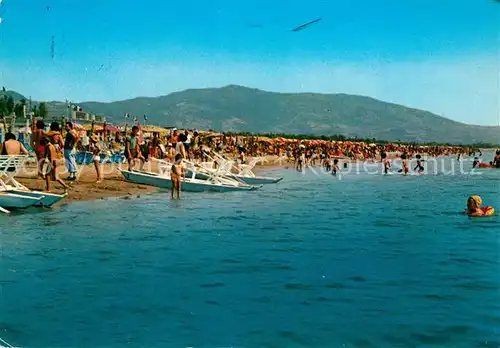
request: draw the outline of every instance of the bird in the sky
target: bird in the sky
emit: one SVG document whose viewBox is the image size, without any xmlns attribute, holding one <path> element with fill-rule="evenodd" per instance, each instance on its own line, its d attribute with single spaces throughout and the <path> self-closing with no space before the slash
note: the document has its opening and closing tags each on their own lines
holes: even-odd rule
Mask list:
<svg viewBox="0 0 500 348">
<path fill-rule="evenodd" d="M 297 32 L 307 28 L 309 26 L 318 22 L 322 20 L 322 18 L 318 18 L 318 19 L 311 21 L 307 23 L 301 25 L 291 30 L 294 32 Z"/>
</svg>

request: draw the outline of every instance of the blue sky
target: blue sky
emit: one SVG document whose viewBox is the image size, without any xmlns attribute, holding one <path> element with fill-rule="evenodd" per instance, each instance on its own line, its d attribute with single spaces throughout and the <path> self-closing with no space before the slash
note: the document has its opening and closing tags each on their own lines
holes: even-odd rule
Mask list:
<svg viewBox="0 0 500 348">
<path fill-rule="evenodd" d="M 157 96 L 189 88 L 213 87 L 235 84 L 281 92 L 311 92 L 360 94 L 431 111 L 462 122 L 490 125 L 499 125 L 500 5 L 491 0 L 358 0 L 354 1 L 316 0 L 209 0 L 164 0 L 121 1 L 113 0 L 3 0 L 0 11 L 0 84 L 38 100 L 109 101 L 141 96 Z M 322 21 L 300 32 L 290 32 L 292 28 L 321 16 Z M 50 50 L 52 35 L 55 43 L 54 60 Z"/>
</svg>

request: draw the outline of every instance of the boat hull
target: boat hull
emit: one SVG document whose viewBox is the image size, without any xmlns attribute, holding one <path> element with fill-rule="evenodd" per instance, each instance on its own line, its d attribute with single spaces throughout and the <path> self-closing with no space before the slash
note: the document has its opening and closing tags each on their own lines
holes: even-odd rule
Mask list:
<svg viewBox="0 0 500 348">
<path fill-rule="evenodd" d="M 281 178 L 263 177 L 255 176 L 257 177 L 253 177 L 235 176 L 244 182 L 250 185 L 273 184 L 279 182 L 283 179 Z"/>
<path fill-rule="evenodd" d="M 241 181 L 249 185 L 259 185 L 272 184 L 277 183 L 282 180 L 282 178 L 264 177 L 257 176 L 253 177 L 242 176 L 234 174 L 222 175 L 224 177 Z M 195 173 L 191 170 L 187 169 L 184 175 L 188 178 L 192 178 L 194 173 L 194 178 L 200 180 L 208 180 L 210 175 L 203 173 L 197 172 Z"/>
<path fill-rule="evenodd" d="M 185 192 L 207 192 L 205 191 L 220 192 L 245 191 L 252 191 L 261 187 L 255 186 L 238 186 L 222 185 L 211 183 L 205 180 L 199 180 L 186 178 L 186 180 L 181 183 L 181 190 Z M 155 173 L 143 172 L 134 172 L 124 170 L 120 171 L 126 180 L 131 182 L 167 189 L 172 189 L 172 182 L 170 178 L 166 176 L 161 176 Z"/>
<path fill-rule="evenodd" d="M 46 207 L 50 207 L 54 205 L 62 200 L 67 197 L 67 194 L 60 195 L 46 192 L 32 191 L 17 190 L 13 190 L 8 192 L 14 193 L 18 195 L 35 198 L 41 198 L 39 202 L 34 206 Z"/>
<path fill-rule="evenodd" d="M 0 192 L 0 207 L 10 209 L 23 209 L 31 207 L 37 205 L 41 201 L 41 197 L 36 198 L 32 197 L 29 197 L 8 192 Z"/>
</svg>

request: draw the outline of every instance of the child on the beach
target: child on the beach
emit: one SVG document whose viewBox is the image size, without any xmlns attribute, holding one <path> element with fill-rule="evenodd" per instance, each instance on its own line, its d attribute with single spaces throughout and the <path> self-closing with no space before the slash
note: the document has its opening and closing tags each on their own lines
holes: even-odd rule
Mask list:
<svg viewBox="0 0 500 348">
<path fill-rule="evenodd" d="M 181 185 L 181 178 L 184 178 L 185 172 L 184 173 L 184 168 L 182 164 L 182 156 L 181 154 L 177 154 L 175 158 L 175 163 L 172 165 L 171 170 L 172 189 L 171 192 L 171 199 L 174 199 L 174 191 L 177 191 L 177 199 L 180 199 Z"/>
<path fill-rule="evenodd" d="M 93 161 L 96 172 L 97 178 L 96 183 L 98 183 L 102 182 L 102 176 L 100 164 L 100 158 L 101 148 L 99 144 L 99 140 L 97 135 L 93 134 L 90 138 L 91 142 L 90 147 L 93 157 Z"/>
<path fill-rule="evenodd" d="M 44 147 L 44 162 L 42 166 L 42 174 L 46 182 L 46 191 L 49 192 L 51 191 L 51 181 L 56 181 L 63 186 L 65 194 L 67 191 L 68 187 L 63 180 L 58 177 L 57 171 L 57 167 L 58 157 L 56 147 L 50 142 L 49 138 L 44 136 L 40 141 L 40 145 Z"/>
</svg>

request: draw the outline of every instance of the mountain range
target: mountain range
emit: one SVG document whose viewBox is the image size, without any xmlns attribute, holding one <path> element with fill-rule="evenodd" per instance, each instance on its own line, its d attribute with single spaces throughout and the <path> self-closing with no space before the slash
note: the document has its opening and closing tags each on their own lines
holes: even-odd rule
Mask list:
<svg viewBox="0 0 500 348">
<path fill-rule="evenodd" d="M 240 131 L 256 133 L 277 133 L 327 135 L 341 134 L 349 137 L 372 138 L 394 141 L 409 141 L 451 143 L 458 144 L 489 143 L 496 144 L 500 143 L 500 127 L 470 125 L 454 121 L 426 111 L 386 102 L 364 96 L 343 94 L 289 93 L 276 93 L 234 85 L 219 88 L 191 89 L 157 97 L 140 97 L 132 99 L 107 103 L 99 102 L 83 102 L 78 104 L 86 111 L 98 114 L 104 114 L 112 123 L 125 124 L 124 114 L 128 113 L 142 120 L 142 115 L 147 115 L 149 124 L 182 128 L 211 129 L 219 131 Z M 64 110 L 65 104 L 61 102 L 48 102 L 49 110 Z"/>
</svg>

